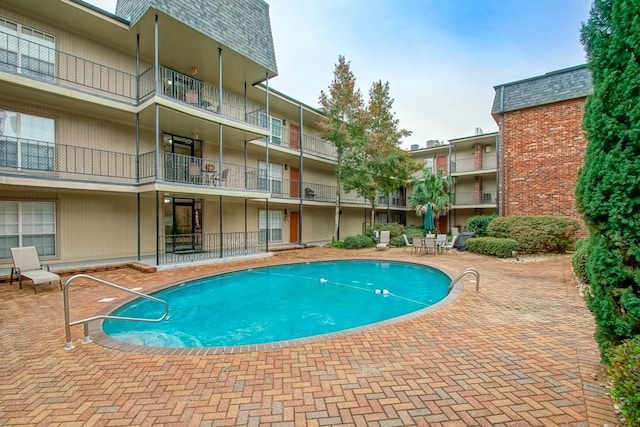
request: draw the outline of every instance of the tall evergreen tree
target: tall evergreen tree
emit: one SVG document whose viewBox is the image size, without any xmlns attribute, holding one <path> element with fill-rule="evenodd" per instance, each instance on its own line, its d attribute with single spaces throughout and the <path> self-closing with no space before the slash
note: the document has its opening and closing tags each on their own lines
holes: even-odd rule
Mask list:
<svg viewBox="0 0 640 427">
<path fill-rule="evenodd" d="M 405 185 L 411 174 L 419 168 L 418 164 L 413 160 L 409 153 L 399 147 L 402 138 L 412 135 L 410 131 L 399 128 L 399 121 L 395 116 L 393 109 L 393 100 L 390 96 L 390 87 L 389 82 L 378 81 L 373 83 L 369 93 L 369 101 L 362 122 L 362 128 L 355 139 L 353 144 L 345 152 L 345 161 L 340 171 L 344 191 L 356 190 L 359 195 L 366 198 L 370 202 L 371 210 L 371 224 L 373 224 L 379 194 L 387 195 Z"/>
<path fill-rule="evenodd" d="M 362 123 L 364 116 L 362 95 L 356 87 L 356 79 L 350 68 L 350 63 L 346 61 L 345 56 L 339 56 L 334 72 L 334 77 L 328 89 L 328 93 L 321 91 L 319 102 L 323 109 L 324 115 L 319 124 L 322 137 L 335 145 L 337 153 L 336 196 L 334 227 L 332 238 L 333 242 L 338 239 L 339 218 L 341 199 L 342 181 L 340 172 L 344 163 L 344 152 L 354 145 L 357 138 L 362 136 Z"/>
<path fill-rule="evenodd" d="M 591 289 L 587 301 L 597 321 L 596 338 L 605 356 L 607 348 L 623 339 L 640 334 L 640 0 L 595 0 L 587 23 L 583 25 L 581 34 L 593 80 L 593 94 L 587 99 L 583 125 L 588 142 L 584 166 L 580 173 L 576 188 L 576 200 L 590 233 L 589 254 L 587 268 Z"/>
</svg>

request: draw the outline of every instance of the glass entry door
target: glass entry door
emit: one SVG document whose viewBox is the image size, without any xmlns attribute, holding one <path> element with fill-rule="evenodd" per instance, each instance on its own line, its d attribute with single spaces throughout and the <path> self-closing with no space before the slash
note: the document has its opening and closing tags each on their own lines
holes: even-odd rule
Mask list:
<svg viewBox="0 0 640 427">
<path fill-rule="evenodd" d="M 165 246 L 166 253 L 189 253 L 200 252 L 202 248 L 201 201 L 192 199 L 170 198 L 165 198 L 164 202 Z"/>
</svg>

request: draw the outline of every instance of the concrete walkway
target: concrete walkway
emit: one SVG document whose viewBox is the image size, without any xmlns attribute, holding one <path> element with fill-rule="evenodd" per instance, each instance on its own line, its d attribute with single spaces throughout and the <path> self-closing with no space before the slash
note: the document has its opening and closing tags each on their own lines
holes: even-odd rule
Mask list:
<svg viewBox="0 0 640 427">
<path fill-rule="evenodd" d="M 480 292 L 467 278 L 460 298 L 436 312 L 369 331 L 298 346 L 233 354 L 201 355 L 169 355 L 113 350 L 96 344 L 80 345 L 81 327 L 71 329 L 77 348 L 64 352 L 64 326 L 62 292 L 56 287 L 40 288 L 35 296 L 31 286 L 0 284 L 0 425 L 157 426 L 340 426 L 467 426 L 527 426 L 531 425 L 614 426 L 616 421 L 593 337 L 594 321 L 576 289 L 568 255 L 534 262 L 510 262 L 464 253 L 457 255 L 413 255 L 403 249 L 344 251 L 322 248 L 280 252 L 269 258 L 147 273 L 129 269 L 95 273 L 99 277 L 131 288 L 138 286 L 148 291 L 164 284 L 250 266 L 352 257 L 397 259 L 434 265 L 454 276 L 471 266 L 481 271 Z M 71 289 L 72 319 L 95 314 L 107 306 L 98 299 L 119 294 L 80 282 Z"/>
</svg>

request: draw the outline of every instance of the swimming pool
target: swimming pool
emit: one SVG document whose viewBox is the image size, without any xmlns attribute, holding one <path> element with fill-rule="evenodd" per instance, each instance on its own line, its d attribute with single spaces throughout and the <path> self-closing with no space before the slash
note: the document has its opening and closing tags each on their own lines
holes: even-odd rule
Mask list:
<svg viewBox="0 0 640 427">
<path fill-rule="evenodd" d="M 155 296 L 168 302 L 170 309 L 169 318 L 158 323 L 107 320 L 101 325 L 104 333 L 117 340 L 132 344 L 161 347 L 209 347 L 250 345 L 284 341 L 321 335 L 376 323 L 422 310 L 440 301 L 447 296 L 450 277 L 441 271 L 431 267 L 409 263 L 369 260 L 350 260 L 283 265 L 252 269 L 195 280 L 160 291 Z M 157 303 L 145 300 L 136 300 L 117 309 L 112 315 L 150 318 L 162 315 L 162 307 Z"/>
</svg>

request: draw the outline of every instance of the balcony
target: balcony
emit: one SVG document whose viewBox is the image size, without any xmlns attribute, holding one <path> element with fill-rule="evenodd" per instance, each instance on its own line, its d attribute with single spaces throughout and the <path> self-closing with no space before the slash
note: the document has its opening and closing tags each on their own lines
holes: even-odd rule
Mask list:
<svg viewBox="0 0 640 427">
<path fill-rule="evenodd" d="M 256 231 L 246 232 L 204 233 L 169 235 L 159 235 L 159 245 L 160 249 L 159 258 L 160 264 L 170 264 L 191 261 L 197 261 L 266 252 L 266 243 L 260 239 L 260 233 Z"/>
<path fill-rule="evenodd" d="M 497 160 L 495 156 L 485 157 L 480 161 L 473 157 L 467 158 L 457 159 L 451 162 L 451 173 L 453 174 L 457 173 L 476 172 L 494 170 L 497 168 Z"/>
<path fill-rule="evenodd" d="M 163 181 L 181 184 L 214 187 L 222 187 L 230 189 L 266 191 L 266 185 L 259 178 L 257 168 L 247 168 L 241 165 L 225 162 L 220 163 L 216 160 L 170 153 L 162 153 L 161 169 L 159 174 Z"/>
<path fill-rule="evenodd" d="M 174 99 L 196 108 L 228 118 L 263 128 L 268 128 L 268 123 L 265 108 L 261 105 L 229 92 L 222 90 L 222 101 L 220 105 L 220 91 L 218 87 L 162 66 L 160 66 L 160 95 Z M 140 74 L 140 99 L 156 92 L 154 80 L 155 75 L 153 66 Z"/>
<path fill-rule="evenodd" d="M 480 205 L 495 206 L 497 201 L 496 192 L 457 192 L 453 194 L 453 206 L 476 206 Z"/>
<path fill-rule="evenodd" d="M 338 157 L 336 147 L 331 143 L 320 138 L 313 136 L 308 135 L 304 134 L 303 137 L 303 153 L 310 154 L 336 161 Z"/>
<path fill-rule="evenodd" d="M 119 100 L 136 101 L 136 75 L 91 61 L 0 31 L 0 71 L 6 72 L 53 84 L 110 96 Z"/>
<path fill-rule="evenodd" d="M 107 183 L 136 183 L 136 158 L 135 154 L 120 153 L 48 142 L 2 136 L 0 140 L 0 172 L 16 176 L 66 180 L 77 180 Z"/>
</svg>

